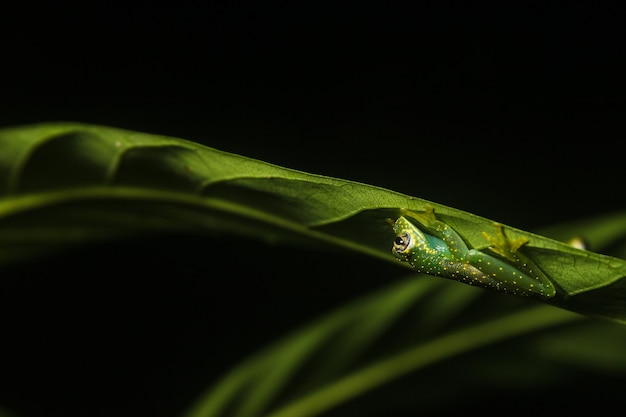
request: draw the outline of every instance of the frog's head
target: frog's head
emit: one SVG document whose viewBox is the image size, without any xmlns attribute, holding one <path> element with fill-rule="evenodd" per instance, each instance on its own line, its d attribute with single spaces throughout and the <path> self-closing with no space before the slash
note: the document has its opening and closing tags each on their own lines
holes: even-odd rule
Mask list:
<svg viewBox="0 0 626 417">
<path fill-rule="evenodd" d="M 396 257 L 403 261 L 407 261 L 409 256 L 413 253 L 415 246 L 424 239 L 423 234 L 419 229 L 404 217 L 402 215 L 394 222 L 393 229 L 396 236 L 393 243 L 392 252 Z"/>
</svg>

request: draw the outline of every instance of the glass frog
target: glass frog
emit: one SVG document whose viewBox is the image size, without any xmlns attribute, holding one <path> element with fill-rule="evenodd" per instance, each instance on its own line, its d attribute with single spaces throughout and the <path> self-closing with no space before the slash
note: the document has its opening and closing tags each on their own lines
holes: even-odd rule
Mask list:
<svg viewBox="0 0 626 417">
<path fill-rule="evenodd" d="M 423 212 L 405 211 L 406 216 L 399 217 L 392 226 L 396 235 L 391 252 L 401 261 L 407 262 L 417 271 L 511 294 L 524 296 L 535 295 L 550 298 L 557 294 L 554 285 L 534 263 L 517 250 L 529 241 L 524 238 L 510 240 L 505 236 L 502 225 L 495 223 L 496 233 L 495 238 L 484 232 L 483 236 L 492 244 L 488 249 L 494 255 L 475 249 L 470 249 L 454 229 L 436 218 L 433 208 Z M 415 223 L 411 222 L 408 218 L 415 219 Z"/>
</svg>

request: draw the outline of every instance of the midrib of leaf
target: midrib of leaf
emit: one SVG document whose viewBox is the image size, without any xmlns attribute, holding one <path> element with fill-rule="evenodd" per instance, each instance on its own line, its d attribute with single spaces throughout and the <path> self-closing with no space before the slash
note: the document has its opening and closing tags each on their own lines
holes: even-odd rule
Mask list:
<svg viewBox="0 0 626 417">
<path fill-rule="evenodd" d="M 387 357 L 371 365 L 348 374 L 337 380 L 279 409 L 269 413 L 264 417 L 314 417 L 338 405 L 387 383 L 402 376 L 456 355 L 512 337 L 520 336 L 527 333 L 587 318 L 584 316 L 547 306 L 538 306 L 444 335 L 395 355 Z"/>
</svg>

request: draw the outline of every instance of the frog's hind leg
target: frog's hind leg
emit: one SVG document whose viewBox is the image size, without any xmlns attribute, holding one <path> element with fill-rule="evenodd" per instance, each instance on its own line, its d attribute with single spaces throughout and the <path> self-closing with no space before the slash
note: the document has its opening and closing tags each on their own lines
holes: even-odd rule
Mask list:
<svg viewBox="0 0 626 417">
<path fill-rule="evenodd" d="M 534 289 L 538 284 L 534 282 L 535 280 L 526 274 L 502 260 L 490 255 L 474 249 L 472 249 L 468 252 L 466 261 L 479 270 L 484 275 L 480 278 L 484 285 L 494 288 L 499 291 L 505 292 L 518 295 L 529 295 L 529 292 L 538 292 Z"/>
<path fill-rule="evenodd" d="M 494 237 L 484 232 L 483 235 L 493 244 L 488 248 L 496 255 L 492 255 L 473 249 L 469 251 L 467 261 L 495 280 L 499 282 L 503 291 L 520 295 L 526 295 L 537 294 L 549 298 L 553 297 L 556 293 L 555 287 L 535 263 L 518 251 L 518 250 L 529 241 L 525 238 L 509 239 L 504 233 L 504 227 L 496 222 L 496 233 Z"/>
</svg>

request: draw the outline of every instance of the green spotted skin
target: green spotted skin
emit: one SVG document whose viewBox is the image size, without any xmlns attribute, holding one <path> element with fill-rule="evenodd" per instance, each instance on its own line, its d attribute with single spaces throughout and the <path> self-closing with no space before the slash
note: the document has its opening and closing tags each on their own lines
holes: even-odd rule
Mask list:
<svg viewBox="0 0 626 417">
<path fill-rule="evenodd" d="M 468 248 L 464 241 L 451 227 L 435 218 L 434 212 L 431 210 L 424 213 L 411 213 L 410 217 L 416 219 L 415 224 L 402 215 L 397 219 L 393 226 L 396 235 L 392 250 L 393 254 L 401 261 L 409 263 L 416 271 L 506 293 L 523 296 L 536 296 L 551 298 L 556 294 L 555 287 L 540 269 L 515 249 L 523 243 L 509 241 L 504 235 L 501 228 L 497 229 L 499 241 L 493 240 L 494 252 L 508 255 L 506 259 L 477 250 Z"/>
</svg>

